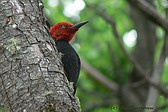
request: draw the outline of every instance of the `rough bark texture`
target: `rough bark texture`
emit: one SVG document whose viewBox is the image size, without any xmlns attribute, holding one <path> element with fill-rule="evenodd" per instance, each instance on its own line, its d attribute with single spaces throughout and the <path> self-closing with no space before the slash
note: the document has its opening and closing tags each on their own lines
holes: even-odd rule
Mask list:
<svg viewBox="0 0 168 112">
<path fill-rule="evenodd" d="M 47 31 L 45 27 L 44 17 L 42 11 L 42 4 L 40 0 L 1 0 L 0 3 L 0 111 L 19 112 L 56 112 L 76 112 L 80 110 L 78 103 L 72 94 L 73 90 L 66 78 L 64 74 L 63 67 L 60 60 L 60 56 L 56 50 L 53 46 L 51 38 Z"/>
</svg>

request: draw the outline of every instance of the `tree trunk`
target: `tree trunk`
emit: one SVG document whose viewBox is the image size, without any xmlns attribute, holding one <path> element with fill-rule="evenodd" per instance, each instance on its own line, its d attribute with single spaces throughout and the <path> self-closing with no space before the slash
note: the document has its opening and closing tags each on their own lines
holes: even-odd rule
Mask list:
<svg viewBox="0 0 168 112">
<path fill-rule="evenodd" d="M 60 112 L 77 112 L 80 110 L 79 103 L 73 96 L 73 89 L 70 85 L 64 73 L 63 66 L 60 60 L 60 56 L 54 46 L 53 48 L 54 43 L 51 38 L 47 30 L 47 26 L 45 25 L 45 21 L 42 10 L 42 4 L 40 0 L 1 0 L 0 3 L 0 111 L 11 112 Z"/>
<path fill-rule="evenodd" d="M 147 74 L 151 74 L 153 70 L 154 64 L 154 57 L 156 42 L 156 26 L 149 20 L 147 18 L 144 14 L 132 6 L 131 5 L 132 11 L 131 9 L 132 17 L 132 18 L 136 27 L 135 27 L 137 31 L 138 36 L 137 41 L 136 47 L 135 50 L 134 55 L 136 59 Z M 145 104 L 147 96 L 147 90 L 149 86 L 147 83 L 145 84 L 139 88 L 137 88 L 138 92 L 143 94 L 139 95 L 142 96 L 138 98 L 140 98 L 143 105 Z M 144 79 L 142 78 L 136 78 L 138 79 L 134 78 L 139 76 L 139 75 L 136 69 L 134 69 L 132 75 L 133 76 L 132 81 L 139 81 Z M 153 0 L 147 0 L 148 3 L 152 5 L 153 5 Z"/>
<path fill-rule="evenodd" d="M 156 26 L 149 20 L 147 18 L 143 13 L 134 7 L 134 5 L 130 4 L 131 11 L 130 9 L 130 11 L 132 19 L 134 23 L 135 28 L 137 32 L 138 37 L 137 38 L 137 43 L 134 50 L 133 54 L 135 58 L 139 64 L 143 69 L 146 74 L 151 74 L 153 70 L 154 62 L 154 54 L 156 43 L 156 36 L 155 32 Z M 139 83 L 139 86 L 135 88 L 131 89 L 133 95 L 133 92 L 135 96 L 140 103 L 139 102 L 137 106 L 144 106 L 147 98 L 147 95 L 149 84 L 145 83 L 144 79 L 140 74 L 136 68 L 133 68 L 133 70 L 131 74 L 130 81 L 131 85 L 134 85 L 134 83 Z M 147 0 L 148 3 L 152 4 L 152 0 Z M 130 99 L 127 99 L 125 103 L 128 104 L 128 100 Z M 135 101 L 134 104 L 136 104 Z"/>
</svg>

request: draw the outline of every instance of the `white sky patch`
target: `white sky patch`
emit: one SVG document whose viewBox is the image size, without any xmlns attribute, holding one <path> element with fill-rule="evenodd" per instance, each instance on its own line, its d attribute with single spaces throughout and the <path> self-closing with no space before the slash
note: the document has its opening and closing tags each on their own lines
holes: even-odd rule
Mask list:
<svg viewBox="0 0 168 112">
<path fill-rule="evenodd" d="M 166 0 L 162 0 L 162 5 L 166 8 L 168 8 L 168 1 Z"/>
<path fill-rule="evenodd" d="M 68 17 L 78 16 L 76 17 L 78 17 L 81 10 L 84 9 L 85 5 L 86 4 L 82 1 L 84 0 L 74 0 L 73 2 L 71 1 L 65 3 L 64 15 Z"/>
<path fill-rule="evenodd" d="M 48 0 L 48 5 L 52 7 L 55 7 L 59 4 L 58 0 Z"/>
<path fill-rule="evenodd" d="M 51 13 L 49 9 L 45 8 L 44 9 L 45 13 L 48 15 L 52 14 Z"/>
<path fill-rule="evenodd" d="M 168 56 L 165 61 L 165 62 L 168 66 Z"/>
<path fill-rule="evenodd" d="M 126 45 L 126 46 L 131 47 L 132 47 L 136 44 L 137 34 L 136 30 L 132 29 L 134 30 L 132 30 L 124 34 L 123 38 L 124 42 Z"/>
</svg>

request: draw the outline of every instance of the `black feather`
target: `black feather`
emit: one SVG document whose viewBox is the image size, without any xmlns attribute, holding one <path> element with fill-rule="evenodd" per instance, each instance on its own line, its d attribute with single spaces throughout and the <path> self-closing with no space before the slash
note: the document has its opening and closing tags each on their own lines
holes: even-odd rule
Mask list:
<svg viewBox="0 0 168 112">
<path fill-rule="evenodd" d="M 78 55 L 72 46 L 65 40 L 58 40 L 57 42 L 56 40 L 56 45 L 58 52 L 60 52 L 62 54 L 62 58 L 61 59 L 64 66 L 65 73 L 67 77 L 67 79 L 71 82 L 73 82 L 74 89 L 74 93 L 75 95 L 77 85 L 77 81 L 79 76 L 80 70 L 80 59 Z"/>
</svg>

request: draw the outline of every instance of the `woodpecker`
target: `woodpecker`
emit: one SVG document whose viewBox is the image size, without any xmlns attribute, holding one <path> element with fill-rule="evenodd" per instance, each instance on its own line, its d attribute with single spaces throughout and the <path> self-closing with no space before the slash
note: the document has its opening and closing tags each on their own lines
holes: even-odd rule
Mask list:
<svg viewBox="0 0 168 112">
<path fill-rule="evenodd" d="M 73 39 L 76 33 L 79 29 L 79 28 L 89 22 L 87 21 L 83 21 L 85 22 L 81 22 L 74 25 L 68 22 L 60 22 L 55 25 L 54 26 L 50 28 L 50 33 L 52 37 L 55 41 L 58 52 L 60 52 L 62 55 L 61 60 L 63 64 L 65 72 L 67 79 L 71 82 L 73 82 L 74 91 L 74 95 L 75 94 L 77 86 L 77 81 L 79 76 L 80 70 L 80 59 L 78 55 L 74 49 L 70 44 L 69 42 Z"/>
</svg>

